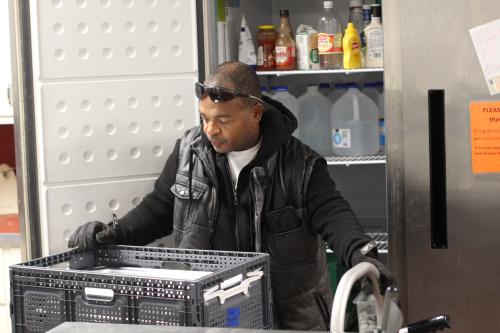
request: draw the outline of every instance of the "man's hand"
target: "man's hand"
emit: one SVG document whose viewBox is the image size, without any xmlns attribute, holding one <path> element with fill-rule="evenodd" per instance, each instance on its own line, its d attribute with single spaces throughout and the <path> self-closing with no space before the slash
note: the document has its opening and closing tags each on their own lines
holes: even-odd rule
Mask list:
<svg viewBox="0 0 500 333">
<path fill-rule="evenodd" d="M 98 221 L 92 221 L 78 227 L 78 229 L 73 233 L 68 242 L 68 247 L 79 247 L 77 248 L 84 251 L 91 249 L 95 247 L 97 243 L 102 244 L 117 244 L 122 240 L 121 233 L 121 229 L 110 226 Z"/>
<path fill-rule="evenodd" d="M 368 256 L 360 256 L 358 262 L 368 262 L 372 264 L 376 267 L 379 272 L 380 276 L 379 281 L 381 294 L 384 295 L 387 287 L 396 285 L 395 279 L 392 273 L 383 263 L 372 257 Z"/>
<path fill-rule="evenodd" d="M 387 287 L 392 286 L 396 286 L 396 282 L 393 274 L 383 263 L 376 259 L 377 254 L 375 242 L 371 241 L 360 249 L 354 252 L 351 258 L 351 265 L 354 266 L 361 262 L 368 262 L 372 264 L 376 267 L 379 272 L 380 276 L 379 281 L 381 294 L 384 295 Z"/>
</svg>

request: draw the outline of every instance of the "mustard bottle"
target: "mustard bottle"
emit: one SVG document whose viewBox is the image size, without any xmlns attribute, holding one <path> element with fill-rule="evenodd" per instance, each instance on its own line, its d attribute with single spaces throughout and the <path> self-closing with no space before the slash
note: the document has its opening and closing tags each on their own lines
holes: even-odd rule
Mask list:
<svg viewBox="0 0 500 333">
<path fill-rule="evenodd" d="M 356 28 L 352 22 L 349 22 L 345 31 L 343 42 L 343 65 L 344 69 L 355 69 L 361 67 L 361 54 L 360 52 L 361 44 L 358 32 Z"/>
</svg>

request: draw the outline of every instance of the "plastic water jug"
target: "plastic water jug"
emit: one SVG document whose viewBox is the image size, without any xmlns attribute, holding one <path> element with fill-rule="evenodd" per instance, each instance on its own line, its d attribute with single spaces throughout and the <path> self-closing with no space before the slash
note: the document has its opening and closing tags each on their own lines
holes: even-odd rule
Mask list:
<svg viewBox="0 0 500 333">
<path fill-rule="evenodd" d="M 333 103 L 348 90 L 347 89 L 348 84 L 344 83 L 338 83 L 336 84 L 335 84 L 334 88 L 328 95 L 328 97 L 331 101 Z"/>
<path fill-rule="evenodd" d="M 330 92 L 330 84 L 328 83 L 320 83 L 319 85 L 319 89 L 320 93 L 321 93 L 327 97 Z"/>
<path fill-rule="evenodd" d="M 319 91 L 319 85 L 308 85 L 306 92 L 298 98 L 299 114 L 299 136 L 302 142 L 308 145 L 322 155 L 327 156 L 332 154 L 332 147 L 330 137 L 330 112 L 332 104 L 330 100 Z"/>
<path fill-rule="evenodd" d="M 350 84 L 346 93 L 341 96 L 333 105 L 331 109 L 331 140 L 334 153 L 341 156 L 353 156 L 374 155 L 380 150 L 379 137 L 378 109 L 374 102 L 367 96 L 359 91 L 355 84 Z"/>
<path fill-rule="evenodd" d="M 384 118 L 384 114 L 383 101 L 384 97 L 383 92 L 383 83 L 381 82 L 368 82 L 370 83 L 365 83 L 362 92 L 373 100 L 377 106 L 379 110 L 379 118 Z"/>
<path fill-rule="evenodd" d="M 271 88 L 273 93 L 271 97 L 276 100 L 280 102 L 291 111 L 294 116 L 298 119 L 298 102 L 295 96 L 289 93 L 287 86 L 275 86 Z M 299 133 L 298 127 L 293 133 L 294 136 L 298 137 Z M 300 122 L 299 125 L 300 127 Z"/>
<path fill-rule="evenodd" d="M 271 97 L 271 94 L 267 86 L 261 86 L 261 94 L 264 96 Z"/>
<path fill-rule="evenodd" d="M 385 132 L 384 101 L 383 82 L 368 82 L 370 83 L 365 83 L 362 92 L 373 100 L 376 104 L 378 109 L 379 127 L 380 150 L 383 152 L 385 151 Z"/>
</svg>

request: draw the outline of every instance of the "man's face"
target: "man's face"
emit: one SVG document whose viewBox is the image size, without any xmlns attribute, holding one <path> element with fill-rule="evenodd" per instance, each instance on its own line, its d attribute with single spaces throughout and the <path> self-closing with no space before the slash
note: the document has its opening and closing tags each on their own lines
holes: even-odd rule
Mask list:
<svg viewBox="0 0 500 333">
<path fill-rule="evenodd" d="M 203 124 L 203 129 L 215 150 L 220 153 L 227 153 L 233 151 L 239 151 L 248 149 L 252 147 L 256 144 L 260 134 L 260 129 L 259 125 L 262 113 L 262 105 L 256 104 L 249 106 L 243 103 L 241 99 L 246 97 L 238 97 L 232 100 L 225 102 L 214 102 L 207 95 L 200 100 L 199 109 Z"/>
</svg>

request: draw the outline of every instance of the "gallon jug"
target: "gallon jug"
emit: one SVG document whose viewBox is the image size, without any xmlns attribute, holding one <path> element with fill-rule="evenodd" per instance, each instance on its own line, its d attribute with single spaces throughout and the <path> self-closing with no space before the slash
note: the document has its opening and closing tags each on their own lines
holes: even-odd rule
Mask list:
<svg viewBox="0 0 500 333">
<path fill-rule="evenodd" d="M 330 111 L 332 104 L 330 100 L 319 91 L 319 85 L 308 85 L 306 92 L 298 98 L 299 122 L 299 136 L 301 141 L 322 155 L 327 156 L 332 154 L 332 147 L 330 137 Z"/>
<path fill-rule="evenodd" d="M 355 84 L 350 84 L 346 93 L 341 96 L 333 105 L 331 109 L 331 138 L 333 151 L 336 155 L 345 156 L 353 156 L 374 155 L 380 150 L 379 137 L 378 109 L 374 102 L 368 97 L 359 91 Z"/>
<path fill-rule="evenodd" d="M 326 96 L 330 93 L 330 84 L 328 83 L 320 83 L 319 86 L 319 92 Z"/>
<path fill-rule="evenodd" d="M 271 93 L 268 88 L 267 86 L 261 86 L 261 95 L 269 97 L 271 97 Z"/>
<path fill-rule="evenodd" d="M 290 94 L 288 90 L 288 86 L 275 86 L 271 88 L 273 93 L 271 97 L 276 100 L 280 102 L 291 111 L 292 114 L 298 119 L 298 102 L 296 98 L 291 94 Z M 298 127 L 293 133 L 294 137 L 299 137 L 299 132 Z"/>
<path fill-rule="evenodd" d="M 338 83 L 334 85 L 334 89 L 328 94 L 328 97 L 331 101 L 333 103 L 348 90 L 347 89 L 348 84 L 344 83 Z"/>
<path fill-rule="evenodd" d="M 381 152 L 385 152 L 385 132 L 384 109 L 384 99 L 383 86 L 383 82 L 368 82 L 370 83 L 365 83 L 362 92 L 369 97 L 376 103 L 378 111 L 379 126 L 380 144 L 380 148 Z"/>
</svg>

